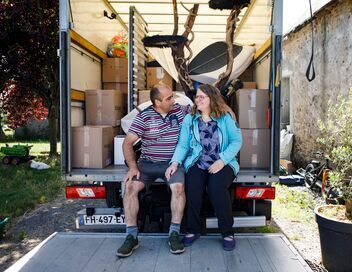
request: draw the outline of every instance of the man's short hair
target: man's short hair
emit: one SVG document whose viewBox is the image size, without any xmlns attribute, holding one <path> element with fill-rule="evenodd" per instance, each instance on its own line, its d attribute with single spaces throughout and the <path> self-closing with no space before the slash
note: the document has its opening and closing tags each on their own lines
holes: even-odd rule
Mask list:
<svg viewBox="0 0 352 272">
<path fill-rule="evenodd" d="M 155 105 L 155 101 L 157 100 L 161 101 L 160 92 L 160 88 L 171 88 L 167 85 L 162 83 L 158 83 L 158 84 L 153 85 L 150 92 L 150 99 L 154 107 Z"/>
</svg>

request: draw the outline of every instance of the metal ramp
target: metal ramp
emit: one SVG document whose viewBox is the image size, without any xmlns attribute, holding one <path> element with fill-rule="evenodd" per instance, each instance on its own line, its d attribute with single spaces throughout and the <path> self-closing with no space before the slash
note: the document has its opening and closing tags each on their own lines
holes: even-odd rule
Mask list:
<svg viewBox="0 0 352 272">
<path fill-rule="evenodd" d="M 198 240 L 181 255 L 174 255 L 169 252 L 166 235 L 140 235 L 140 248 L 135 251 L 133 255 L 127 258 L 118 258 L 115 254 L 117 247 L 122 244 L 125 234 L 97 233 L 54 233 L 7 270 L 5 272 L 20 271 L 38 272 L 43 271 L 53 272 L 104 271 L 121 271 L 125 272 L 152 271 L 162 272 L 167 271 L 193 272 L 214 271 L 218 272 L 227 271 L 257 272 L 262 271 L 289 272 L 312 271 L 307 264 L 289 242 L 282 234 L 240 234 L 236 235 L 237 246 L 233 252 L 227 252 L 222 249 L 220 239 L 218 235 L 203 236 Z"/>
</svg>

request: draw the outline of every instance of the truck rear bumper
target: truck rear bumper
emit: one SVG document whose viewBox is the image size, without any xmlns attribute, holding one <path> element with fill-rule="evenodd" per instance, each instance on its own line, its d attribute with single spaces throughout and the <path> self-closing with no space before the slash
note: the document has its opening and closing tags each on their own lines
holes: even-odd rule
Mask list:
<svg viewBox="0 0 352 272">
<path fill-rule="evenodd" d="M 63 179 L 70 182 L 105 182 L 109 181 L 112 182 L 122 182 L 128 170 L 127 166 L 121 165 L 111 165 L 103 169 L 90 169 L 86 168 L 78 169 L 80 168 L 72 169 L 71 173 L 64 174 Z M 233 182 L 240 183 L 270 183 L 279 181 L 279 177 L 272 174 L 267 170 L 254 169 L 252 170 L 240 170 L 237 177 Z"/>
<path fill-rule="evenodd" d="M 77 213 L 76 222 L 76 228 L 79 229 L 125 229 L 126 225 L 125 226 L 124 216 L 120 208 L 93 208 L 95 213 L 90 216 L 87 216 L 87 209 L 82 209 Z M 234 222 L 233 227 L 251 227 L 266 226 L 266 216 L 234 216 Z M 206 218 L 206 229 L 213 229 L 218 228 L 218 221 L 216 217 Z"/>
</svg>

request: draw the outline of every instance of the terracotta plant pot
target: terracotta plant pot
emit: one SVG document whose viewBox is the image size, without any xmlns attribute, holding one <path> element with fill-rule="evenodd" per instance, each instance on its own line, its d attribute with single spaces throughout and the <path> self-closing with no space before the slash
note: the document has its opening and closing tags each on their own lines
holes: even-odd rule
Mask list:
<svg viewBox="0 0 352 272">
<path fill-rule="evenodd" d="M 327 208 L 324 206 L 320 206 L 315 209 L 315 215 L 316 221 L 318 225 L 320 238 L 322 259 L 323 264 L 326 269 L 330 272 L 343 272 L 352 271 L 352 264 L 351 260 L 352 252 L 352 223 L 337 221 L 331 218 L 328 218 L 321 214 L 322 209 Z M 334 205 L 334 207 L 341 207 L 341 205 Z"/>
</svg>

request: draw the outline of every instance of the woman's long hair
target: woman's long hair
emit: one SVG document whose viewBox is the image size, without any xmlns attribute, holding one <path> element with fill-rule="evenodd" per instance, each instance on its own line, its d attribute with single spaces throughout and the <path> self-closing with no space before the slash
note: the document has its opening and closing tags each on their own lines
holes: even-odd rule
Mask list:
<svg viewBox="0 0 352 272">
<path fill-rule="evenodd" d="M 206 95 L 210 98 L 210 108 L 211 112 L 210 115 L 216 118 L 220 118 L 223 115 L 227 114 L 228 110 L 228 107 L 225 102 L 219 90 L 215 87 L 209 84 L 203 84 L 198 87 L 199 91 L 200 90 Z M 192 115 L 196 114 L 198 110 L 195 102 L 192 108 Z"/>
</svg>

